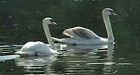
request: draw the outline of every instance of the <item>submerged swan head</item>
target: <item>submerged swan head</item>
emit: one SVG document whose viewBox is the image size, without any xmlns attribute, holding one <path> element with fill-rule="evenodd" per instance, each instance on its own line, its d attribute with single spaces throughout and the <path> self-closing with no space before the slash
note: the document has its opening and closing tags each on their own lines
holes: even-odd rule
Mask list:
<svg viewBox="0 0 140 75">
<path fill-rule="evenodd" d="M 118 14 L 114 13 L 114 10 L 110 8 L 105 8 L 103 11 L 104 14 L 107 15 L 116 15 Z"/>
<path fill-rule="evenodd" d="M 54 20 L 54 19 L 48 17 L 44 19 L 43 18 L 43 22 L 48 24 L 49 25 L 57 25 Z"/>
</svg>

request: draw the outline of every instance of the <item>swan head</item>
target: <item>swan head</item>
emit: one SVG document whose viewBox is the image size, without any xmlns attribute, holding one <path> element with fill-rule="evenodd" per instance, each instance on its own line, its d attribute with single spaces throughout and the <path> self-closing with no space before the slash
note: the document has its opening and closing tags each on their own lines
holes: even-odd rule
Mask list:
<svg viewBox="0 0 140 75">
<path fill-rule="evenodd" d="M 107 8 L 103 9 L 103 14 L 108 15 L 117 15 L 114 11 L 114 10 L 110 8 Z"/>
<path fill-rule="evenodd" d="M 48 17 L 44 19 L 43 18 L 43 23 L 47 23 L 49 25 L 57 25 L 55 21 L 54 20 L 54 19 Z"/>
</svg>

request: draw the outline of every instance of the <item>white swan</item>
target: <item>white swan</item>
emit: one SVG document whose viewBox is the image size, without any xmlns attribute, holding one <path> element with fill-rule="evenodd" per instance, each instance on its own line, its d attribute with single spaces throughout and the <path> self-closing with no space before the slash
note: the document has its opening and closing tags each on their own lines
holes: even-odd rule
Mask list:
<svg viewBox="0 0 140 75">
<path fill-rule="evenodd" d="M 105 44 L 112 43 L 114 42 L 114 38 L 111 25 L 109 17 L 109 15 L 116 15 L 112 9 L 110 8 L 105 8 L 104 10 L 103 8 L 102 14 L 105 25 L 107 32 L 108 38 L 103 38 L 97 35 L 93 32 L 90 30 L 86 28 L 81 27 L 77 27 L 71 28 L 64 30 L 63 34 L 70 37 L 71 38 L 64 38 L 60 39 L 56 38 L 53 38 L 54 40 L 65 44 L 72 45 L 88 45 L 101 44 Z"/>
<path fill-rule="evenodd" d="M 16 54 L 25 55 L 47 55 L 47 56 L 51 55 L 55 53 L 58 53 L 55 49 L 54 43 L 51 38 L 51 36 L 48 25 L 52 24 L 55 25 L 56 25 L 56 24 L 52 18 L 47 18 L 43 19 L 43 26 L 46 37 L 47 35 L 48 42 L 50 46 L 49 46 L 44 43 L 39 41 L 33 42 L 28 42 L 19 50 L 21 51 L 17 51 Z"/>
</svg>

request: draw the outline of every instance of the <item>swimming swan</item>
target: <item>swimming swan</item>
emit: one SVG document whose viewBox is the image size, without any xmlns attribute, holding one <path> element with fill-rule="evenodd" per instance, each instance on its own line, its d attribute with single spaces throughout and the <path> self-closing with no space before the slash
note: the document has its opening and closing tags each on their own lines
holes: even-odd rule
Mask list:
<svg viewBox="0 0 140 75">
<path fill-rule="evenodd" d="M 54 38 L 52 39 L 61 43 L 63 43 L 69 45 L 90 45 L 101 44 L 105 44 L 112 43 L 114 42 L 114 38 L 111 25 L 109 17 L 109 15 L 116 15 L 112 9 L 110 8 L 105 8 L 104 10 L 103 8 L 102 14 L 105 25 L 107 32 L 108 38 L 103 38 L 97 35 L 92 31 L 86 28 L 82 27 L 77 27 L 71 28 L 64 30 L 63 34 L 70 37 L 71 38 L 61 38 L 63 39 Z"/>
<path fill-rule="evenodd" d="M 45 34 L 48 40 L 48 42 L 50 46 L 49 46 L 44 43 L 39 41 L 33 42 L 28 42 L 19 50 L 21 51 L 17 51 L 16 54 L 25 55 L 47 55 L 47 56 L 51 55 L 55 53 L 58 53 L 55 49 L 54 43 L 51 38 L 51 36 L 48 25 L 56 25 L 56 24 L 52 18 L 47 18 L 43 19 L 43 26 Z"/>
</svg>

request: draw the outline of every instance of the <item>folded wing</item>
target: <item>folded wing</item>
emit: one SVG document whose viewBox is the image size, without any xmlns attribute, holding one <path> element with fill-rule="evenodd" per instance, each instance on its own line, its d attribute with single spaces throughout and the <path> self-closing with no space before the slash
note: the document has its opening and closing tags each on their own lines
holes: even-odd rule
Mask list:
<svg viewBox="0 0 140 75">
<path fill-rule="evenodd" d="M 95 33 L 90 30 L 86 28 L 80 27 L 73 27 L 75 28 L 71 28 L 64 30 L 63 34 L 72 38 L 80 39 L 78 38 L 85 39 L 98 39 L 99 37 L 99 36 L 95 34 Z"/>
</svg>

